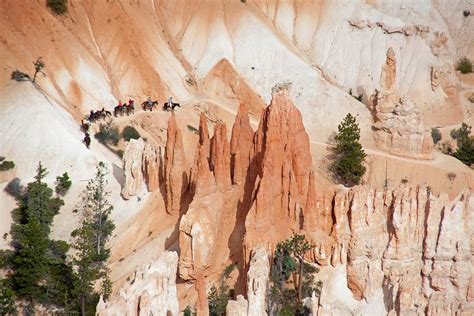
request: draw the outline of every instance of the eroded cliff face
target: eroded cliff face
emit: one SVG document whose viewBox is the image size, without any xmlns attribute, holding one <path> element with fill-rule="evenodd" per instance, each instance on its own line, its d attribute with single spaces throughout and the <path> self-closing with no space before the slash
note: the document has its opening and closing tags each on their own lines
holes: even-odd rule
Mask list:
<svg viewBox="0 0 474 316">
<path fill-rule="evenodd" d="M 176 252 L 165 252 L 154 262 L 144 266 L 137 270 L 129 281 L 120 288 L 117 295 L 113 296 L 105 302 L 101 299 L 97 307 L 97 315 L 109 316 L 122 315 L 158 315 L 162 316 L 175 315 L 179 315 L 179 306 L 176 289 L 176 278 L 178 255 Z"/>
<path fill-rule="evenodd" d="M 129 199 L 133 196 L 138 194 L 144 185 L 146 184 L 148 191 L 152 192 L 158 189 L 162 180 L 163 168 L 164 163 L 161 154 L 162 150 L 159 146 L 157 151 L 152 145 L 146 143 L 142 138 L 136 139 L 131 139 L 126 145 L 123 157 L 123 162 L 125 183 L 123 184 L 122 191 L 122 195 L 125 199 Z"/>
<path fill-rule="evenodd" d="M 348 223 L 350 237 L 335 224 L 333 237 L 336 247 L 345 247 L 347 259 L 347 284 L 357 299 L 370 299 L 381 287 L 385 298 L 385 308 L 389 313 L 440 314 L 452 314 L 462 312 L 472 313 L 472 298 L 467 294 L 472 277 L 473 255 L 471 251 L 474 198 L 467 190 L 451 202 L 445 193 L 437 197 L 430 193 L 429 189 L 423 187 L 378 191 L 361 186 L 348 192 L 345 198 L 347 202 L 342 210 L 342 218 L 336 221 Z"/>
<path fill-rule="evenodd" d="M 253 278 L 257 249 L 271 251 L 276 243 L 296 232 L 305 233 L 315 246 L 309 259 L 321 265 L 346 265 L 347 284 L 355 299 L 370 300 L 378 291 L 384 290 L 386 312 L 407 312 L 422 313 L 427 310 L 456 312 L 470 308 L 471 253 L 470 246 L 472 213 L 474 202 L 469 192 L 464 192 L 452 202 L 445 195 L 435 196 L 426 188 L 401 188 L 393 190 L 378 191 L 363 187 L 331 194 L 317 193 L 309 148 L 309 140 L 302 123 L 301 113 L 291 104 L 286 89 L 275 89 L 271 105 L 263 112 L 259 127 L 255 133 L 251 129 L 245 107 L 241 106 L 234 125 L 230 146 L 225 137 L 225 126 L 217 123 L 214 127 L 214 136 L 209 140 L 207 121 L 201 115 L 197 155 L 191 174 L 192 201 L 180 224 L 180 254 L 179 273 L 184 280 L 193 280 L 214 274 L 223 263 L 222 258 L 227 258 L 240 248 L 244 255 L 245 266 L 239 271 L 247 275 L 247 300 L 239 298 L 228 306 L 235 306 L 237 314 L 250 315 L 265 313 L 265 296 L 258 294 L 262 285 Z M 238 246 L 225 242 L 241 226 L 245 227 L 240 236 L 245 238 Z M 313 298 L 313 303 L 320 309 L 328 305 Z M 387 86 L 394 84 L 393 78 L 386 77 Z"/>
<path fill-rule="evenodd" d="M 209 136 L 209 123 L 203 113 L 200 118 L 198 143 L 192 168 L 188 166 L 179 139 L 180 132 L 172 116 L 169 121 L 163 184 L 170 212 L 176 212 L 178 203 L 183 214 L 179 224 L 179 277 L 194 284 L 198 295 L 196 306 L 198 313 L 207 313 L 206 292 L 229 260 L 238 261 L 239 274 L 246 285 L 239 290 L 237 299 L 230 302 L 227 310 L 230 315 L 265 315 L 270 265 L 269 258 L 275 244 L 297 232 L 305 234 L 315 247 L 306 259 L 323 266 L 342 267 L 347 275 L 345 285 L 351 300 L 371 302 L 383 293 L 379 309 L 391 314 L 434 314 L 473 313 L 474 295 L 472 271 L 474 242 L 473 229 L 474 196 L 467 190 L 451 201 L 446 194 L 435 195 L 426 187 L 403 188 L 376 190 L 363 186 L 331 192 L 319 190 L 312 167 L 309 140 L 304 128 L 301 115 L 289 98 L 287 88 L 278 87 L 274 92 L 271 105 L 264 111 L 257 132 L 252 131 L 245 105 L 241 105 L 233 127 L 231 141 L 227 141 L 227 127 L 221 123 L 213 123 L 213 137 Z M 332 310 L 357 310 L 352 307 L 341 308 L 344 303 L 332 301 L 323 284 L 322 296 L 306 299 L 315 314 L 328 313 Z M 159 167 L 153 150 L 145 148 L 143 158 L 148 172 L 146 178 L 159 177 Z M 395 84 L 394 76 L 386 75 L 383 82 L 389 87 Z"/>
</svg>

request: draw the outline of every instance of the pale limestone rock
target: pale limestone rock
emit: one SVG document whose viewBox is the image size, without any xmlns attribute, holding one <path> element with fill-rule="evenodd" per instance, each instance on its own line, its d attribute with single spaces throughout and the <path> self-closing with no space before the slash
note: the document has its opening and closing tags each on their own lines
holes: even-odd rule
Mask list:
<svg viewBox="0 0 474 316">
<path fill-rule="evenodd" d="M 258 245 L 252 252 L 249 270 L 247 274 L 247 290 L 249 307 L 248 308 L 248 315 L 256 316 L 267 315 L 266 310 L 266 297 L 269 280 L 270 269 L 269 258 L 269 254 L 267 248 L 263 245 Z"/>
<path fill-rule="evenodd" d="M 102 299 L 97 306 L 97 315 L 104 316 L 113 316 L 126 315 L 130 316 L 137 315 L 156 315 L 160 316 L 179 315 L 179 306 L 176 289 L 176 277 L 178 257 L 177 252 L 166 252 L 160 255 L 157 261 L 143 266 L 135 272 L 131 280 L 126 283 L 121 287 L 116 295 L 111 297 L 106 303 Z"/>
<path fill-rule="evenodd" d="M 384 291 L 385 304 L 389 314 L 422 314 L 426 313 L 434 315 L 462 313 L 468 314 L 474 311 L 472 301 L 472 270 L 473 260 L 471 250 L 473 246 L 473 220 L 474 198 L 467 190 L 451 202 L 445 193 L 438 197 L 434 196 L 425 188 L 406 188 L 382 192 L 359 187 L 348 192 L 348 204 L 337 202 L 346 209 L 350 227 L 350 240 L 347 251 L 347 283 L 356 298 L 370 300 L 381 287 Z M 340 215 L 336 215 L 335 234 L 336 239 L 341 230 L 337 225 L 341 222 Z M 335 214 L 341 214 L 340 206 L 335 203 Z M 336 250 L 333 255 L 338 254 Z"/>
<path fill-rule="evenodd" d="M 226 308 L 226 312 L 227 316 L 247 316 L 248 314 L 248 302 L 242 295 L 238 295 L 236 300 L 229 300 Z"/>
<path fill-rule="evenodd" d="M 378 147 L 395 155 L 404 156 L 420 159 L 432 159 L 433 143 L 430 133 L 424 129 L 424 125 L 419 111 L 416 105 L 409 97 L 405 96 L 400 97 L 396 90 L 396 59 L 393 49 L 387 50 L 386 61 L 382 68 L 382 73 L 380 83 L 382 91 L 377 94 L 375 109 L 375 122 L 374 126 L 375 131 L 374 135 L 375 141 Z"/>
<path fill-rule="evenodd" d="M 130 139 L 125 148 L 123 159 L 123 165 L 125 177 L 125 183 L 122 189 L 122 195 L 125 199 L 129 199 L 132 196 L 137 194 L 141 189 L 143 183 L 142 160 L 142 156 L 145 145 L 144 141 L 140 138 L 138 139 Z"/>
</svg>

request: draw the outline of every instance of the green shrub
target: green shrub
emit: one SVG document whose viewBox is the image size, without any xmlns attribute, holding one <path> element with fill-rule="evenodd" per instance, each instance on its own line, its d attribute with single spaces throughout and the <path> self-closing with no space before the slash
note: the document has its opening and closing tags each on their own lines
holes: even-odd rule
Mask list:
<svg viewBox="0 0 474 316">
<path fill-rule="evenodd" d="M 19 198 L 21 197 L 24 191 L 24 186 L 22 186 L 19 178 L 15 178 L 11 180 L 4 189 L 4 191 L 13 197 L 18 199 Z"/>
<path fill-rule="evenodd" d="M 100 142 L 105 145 L 110 145 L 108 144 L 114 145 L 114 146 L 118 144 L 120 137 L 118 128 L 111 122 L 113 121 L 110 121 L 105 124 L 100 124 L 99 128 L 99 132 L 95 134 L 95 138 Z"/>
<path fill-rule="evenodd" d="M 0 156 L 0 171 L 6 171 L 14 168 L 15 165 L 13 161 L 7 161 L 6 162 L 5 157 Z"/>
<path fill-rule="evenodd" d="M 29 75 L 18 70 L 14 70 L 11 74 L 11 78 L 12 80 L 21 81 L 25 81 L 30 80 L 30 79 Z"/>
<path fill-rule="evenodd" d="M 69 177 L 67 172 L 66 172 L 61 176 L 56 177 L 56 183 L 55 192 L 59 195 L 64 196 L 70 188 L 72 184 L 72 182 Z"/>
<path fill-rule="evenodd" d="M 431 132 L 432 140 L 433 138 L 433 143 L 436 144 L 442 139 L 442 136 L 440 130 L 437 128 L 432 128 Z"/>
<path fill-rule="evenodd" d="M 470 59 L 466 57 L 461 57 L 456 66 L 456 70 L 460 71 L 463 75 L 464 74 L 472 73 L 472 63 Z"/>
<path fill-rule="evenodd" d="M 140 138 L 140 135 L 138 131 L 132 126 L 126 126 L 123 130 L 121 134 L 122 138 L 126 141 L 130 141 L 130 139 L 136 139 Z"/>
<path fill-rule="evenodd" d="M 67 6 L 67 4 L 68 0 L 48 0 L 47 2 L 47 6 L 51 8 L 51 9 L 55 14 L 62 15 L 66 13 L 68 9 Z"/>
</svg>

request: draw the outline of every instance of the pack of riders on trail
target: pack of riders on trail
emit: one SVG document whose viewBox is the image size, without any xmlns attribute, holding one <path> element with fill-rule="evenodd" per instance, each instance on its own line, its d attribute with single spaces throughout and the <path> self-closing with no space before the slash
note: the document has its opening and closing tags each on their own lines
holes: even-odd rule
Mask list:
<svg viewBox="0 0 474 316">
<path fill-rule="evenodd" d="M 81 120 L 81 129 L 85 134 L 83 141 L 86 145 L 87 148 L 89 148 L 91 141 L 88 131 L 91 124 L 101 119 L 104 120 L 109 116 L 112 116 L 112 113 L 102 108 L 101 110 L 95 111 L 91 110 L 86 120 Z M 113 115 L 116 117 L 119 115 L 122 116 L 125 114 L 128 116 L 134 114 L 135 106 L 135 102 L 133 99 L 129 99 L 127 103 L 123 103 L 119 99 L 118 105 L 114 107 Z M 180 104 L 173 102 L 171 95 L 163 105 L 163 111 L 174 111 L 176 107 L 180 107 Z M 157 100 L 153 101 L 149 96 L 147 100 L 142 103 L 142 107 L 144 111 L 148 110 L 153 111 L 153 108 L 159 104 Z"/>
</svg>

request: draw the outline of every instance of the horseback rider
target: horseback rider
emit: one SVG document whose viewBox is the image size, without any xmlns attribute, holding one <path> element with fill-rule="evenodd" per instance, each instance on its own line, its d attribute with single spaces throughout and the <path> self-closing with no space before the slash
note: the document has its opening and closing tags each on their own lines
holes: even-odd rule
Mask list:
<svg viewBox="0 0 474 316">
<path fill-rule="evenodd" d="M 122 107 L 123 105 L 121 101 L 122 100 L 119 100 L 118 105 L 118 107 Z"/>
<path fill-rule="evenodd" d="M 171 95 L 168 100 L 168 107 L 171 108 L 173 107 L 173 103 Z"/>
<path fill-rule="evenodd" d="M 129 102 L 129 106 L 133 106 L 134 104 L 134 100 L 133 99 L 129 99 L 128 104 Z"/>
<path fill-rule="evenodd" d="M 153 103 L 150 97 L 149 96 L 146 102 L 148 107 L 152 107 Z"/>
<path fill-rule="evenodd" d="M 91 141 L 91 140 L 90 136 L 88 132 L 86 132 L 85 135 L 84 140 L 83 140 L 86 145 L 87 148 L 89 149 Z"/>
</svg>

